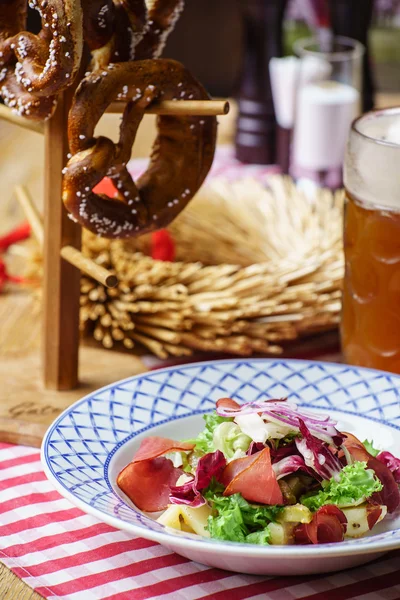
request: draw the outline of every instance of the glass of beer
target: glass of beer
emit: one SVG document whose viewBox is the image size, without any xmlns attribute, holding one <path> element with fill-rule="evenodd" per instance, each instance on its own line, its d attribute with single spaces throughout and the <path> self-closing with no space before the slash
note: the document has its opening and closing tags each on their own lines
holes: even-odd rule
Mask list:
<svg viewBox="0 0 400 600">
<path fill-rule="evenodd" d="M 400 107 L 369 112 L 355 120 L 352 126 L 348 142 L 344 167 L 344 181 L 346 192 L 345 222 L 344 227 L 345 273 L 341 329 L 342 345 L 345 358 L 348 363 L 400 373 Z"/>
</svg>

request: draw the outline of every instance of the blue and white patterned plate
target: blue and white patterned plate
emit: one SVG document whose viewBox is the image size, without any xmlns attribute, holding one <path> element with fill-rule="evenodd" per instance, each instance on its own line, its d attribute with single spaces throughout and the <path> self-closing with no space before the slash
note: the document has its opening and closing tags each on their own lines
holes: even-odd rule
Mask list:
<svg viewBox="0 0 400 600">
<path fill-rule="evenodd" d="M 46 433 L 42 447 L 42 459 L 46 473 L 60 493 L 83 510 L 116 527 L 136 535 L 154 540 L 191 559 L 216 567 L 242 572 L 276 575 L 283 574 L 300 574 L 331 571 L 349 567 L 371 560 L 383 552 L 400 547 L 400 516 L 387 519 L 377 526 L 375 536 L 320 546 L 260 546 L 211 540 L 165 527 L 135 508 L 116 486 L 116 475 L 130 460 L 144 437 L 152 435 L 183 439 L 195 436 L 203 427 L 202 414 L 213 410 L 217 399 L 228 396 L 243 402 L 258 398 L 287 396 L 302 406 L 329 413 L 339 421 L 339 429 L 352 432 L 362 439 L 373 439 L 376 445 L 400 456 L 400 377 L 387 373 L 337 364 L 291 360 L 222 360 L 167 368 L 126 379 L 96 391 L 77 402 L 58 417 Z"/>
</svg>

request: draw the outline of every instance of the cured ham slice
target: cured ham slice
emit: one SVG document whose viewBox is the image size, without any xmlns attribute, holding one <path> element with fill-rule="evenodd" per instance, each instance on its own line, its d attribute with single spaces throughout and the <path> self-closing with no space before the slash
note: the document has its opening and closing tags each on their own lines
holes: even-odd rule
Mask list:
<svg viewBox="0 0 400 600">
<path fill-rule="evenodd" d="M 180 468 L 174 468 L 172 461 L 161 455 L 177 451 L 189 451 L 194 448 L 194 444 L 176 441 L 168 438 L 156 437 L 150 437 L 143 440 L 131 463 L 120 472 L 117 478 L 117 485 L 139 509 L 148 512 L 154 512 L 167 509 L 171 487 L 175 486 L 178 479 L 183 472 Z"/>
<path fill-rule="evenodd" d="M 373 505 L 367 505 L 366 509 L 367 515 L 367 520 L 369 529 L 370 531 L 379 520 L 381 516 L 382 512 L 382 508 L 381 506 Z"/>
<path fill-rule="evenodd" d="M 189 451 L 194 448 L 194 444 L 183 442 L 179 442 L 168 438 L 156 437 L 150 437 L 144 439 L 141 443 L 139 449 L 134 456 L 132 460 L 133 463 L 144 461 L 158 457 L 171 452 L 180 451 Z"/>
<path fill-rule="evenodd" d="M 163 457 L 159 457 L 153 459 L 143 460 L 139 462 L 132 462 L 123 469 L 118 476 L 117 481 L 118 486 L 139 509 L 148 512 L 154 512 L 163 510 L 167 508 L 169 502 L 170 488 L 175 485 L 183 470 L 174 467 L 172 461 Z"/>
<path fill-rule="evenodd" d="M 283 504 L 283 497 L 271 464 L 270 451 L 268 446 L 258 453 L 231 461 L 224 470 L 221 479 L 221 483 L 227 487 L 222 495 L 229 496 L 239 492 L 249 502 L 264 504 L 268 505 Z"/>
<path fill-rule="evenodd" d="M 216 405 L 217 409 L 220 408 L 228 409 L 233 410 L 238 410 L 242 407 L 236 401 L 230 398 L 222 398 L 217 401 Z"/>
<path fill-rule="evenodd" d="M 376 492 L 371 496 L 371 500 L 378 505 L 386 505 L 388 513 L 392 513 L 397 509 L 400 504 L 400 493 L 398 485 L 395 480 L 393 474 L 389 468 L 379 460 L 371 455 L 366 449 L 360 440 L 353 435 L 348 433 L 343 433 L 346 437 L 343 443 L 354 460 L 367 462 L 367 467 L 373 470 L 384 487 L 380 492 Z"/>
<path fill-rule="evenodd" d="M 347 520 L 343 512 L 336 505 L 324 505 L 315 513 L 311 522 L 298 525 L 294 532 L 296 544 L 308 544 L 331 543 L 343 541 L 347 526 Z"/>
</svg>

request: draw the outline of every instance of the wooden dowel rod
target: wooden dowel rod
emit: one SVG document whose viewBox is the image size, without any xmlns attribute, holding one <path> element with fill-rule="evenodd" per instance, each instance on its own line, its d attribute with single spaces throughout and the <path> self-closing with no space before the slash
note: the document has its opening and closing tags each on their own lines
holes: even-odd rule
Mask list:
<svg viewBox="0 0 400 600">
<path fill-rule="evenodd" d="M 15 194 L 30 225 L 33 233 L 41 249 L 43 248 L 44 236 L 44 228 L 41 216 L 27 188 L 22 185 L 17 185 L 15 188 Z"/>
<path fill-rule="evenodd" d="M 100 283 L 109 288 L 117 287 L 118 281 L 116 276 L 104 268 L 85 256 L 78 250 L 71 246 L 67 245 L 62 247 L 60 253 L 64 259 Z"/>
<path fill-rule="evenodd" d="M 42 123 L 31 121 L 14 113 L 9 107 L 0 104 L 0 119 L 5 120 L 26 129 L 39 133 L 44 134 L 44 127 Z"/>
<path fill-rule="evenodd" d="M 171 115 L 204 116 L 215 116 L 228 114 L 230 107 L 228 101 L 212 100 L 207 100 L 203 101 L 197 100 L 179 100 L 175 101 L 164 101 L 149 107 L 145 114 Z M 11 109 L 3 105 L 0 105 L 0 118 L 24 128 L 42 134 L 44 133 L 44 127 L 42 123 L 32 121 L 13 113 Z M 113 102 L 107 109 L 107 113 L 122 113 L 126 103 L 122 102 Z"/>
<path fill-rule="evenodd" d="M 146 110 L 146 114 L 200 116 L 209 116 L 226 115 L 229 111 L 229 102 L 224 100 L 178 100 L 176 101 L 165 101 L 152 105 Z M 108 107 L 107 112 L 114 113 L 120 113 L 124 110 L 126 103 L 122 102 L 114 102 Z"/>
<path fill-rule="evenodd" d="M 83 256 L 80 251 L 70 246 L 64 246 L 60 252 L 63 258 L 76 267 L 107 287 L 111 288 L 116 286 L 118 282 L 117 277 L 104 268 L 98 265 L 91 259 Z M 36 238 L 41 248 L 43 248 L 44 230 L 43 224 L 41 216 L 26 187 L 22 185 L 15 186 L 15 193 Z"/>
</svg>

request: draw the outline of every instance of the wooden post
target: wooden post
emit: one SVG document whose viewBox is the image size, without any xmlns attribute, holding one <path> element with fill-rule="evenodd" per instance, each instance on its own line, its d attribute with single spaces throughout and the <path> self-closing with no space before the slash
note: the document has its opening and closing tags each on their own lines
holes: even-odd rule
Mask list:
<svg viewBox="0 0 400 600">
<path fill-rule="evenodd" d="M 62 258 L 60 253 L 62 248 L 67 245 L 80 249 L 81 240 L 81 228 L 68 218 L 61 199 L 62 183 L 62 170 L 67 161 L 68 146 L 67 137 L 67 117 L 73 91 L 69 90 L 60 96 L 55 114 L 45 125 L 45 153 L 44 256 L 43 325 L 43 358 L 44 384 L 46 388 L 60 390 L 73 389 L 78 383 L 79 316 L 80 282 L 80 271 Z"/>
</svg>

